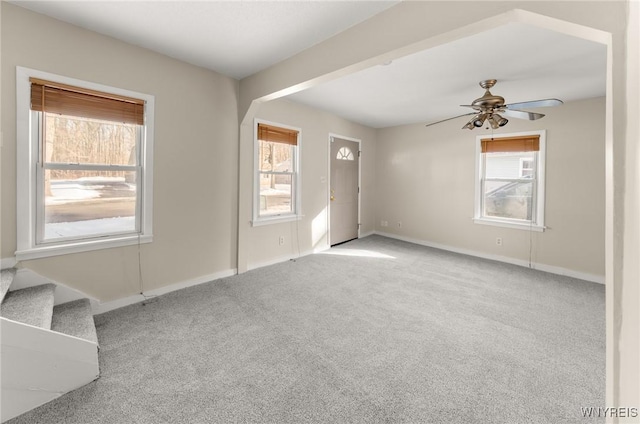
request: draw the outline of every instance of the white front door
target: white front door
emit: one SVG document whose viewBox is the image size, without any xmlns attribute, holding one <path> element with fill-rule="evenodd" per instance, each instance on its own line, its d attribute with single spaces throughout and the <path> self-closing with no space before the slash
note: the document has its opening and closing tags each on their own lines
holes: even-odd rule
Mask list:
<svg viewBox="0 0 640 424">
<path fill-rule="evenodd" d="M 359 198 L 359 142 L 332 137 L 331 141 L 330 182 L 330 242 L 332 246 L 358 237 L 359 224 L 358 220 Z"/>
</svg>

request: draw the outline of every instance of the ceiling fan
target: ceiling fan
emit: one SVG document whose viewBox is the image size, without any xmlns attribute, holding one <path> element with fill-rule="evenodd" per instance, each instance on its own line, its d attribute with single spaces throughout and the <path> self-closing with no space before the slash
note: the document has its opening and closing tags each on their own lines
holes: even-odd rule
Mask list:
<svg viewBox="0 0 640 424">
<path fill-rule="evenodd" d="M 498 81 L 494 79 L 480 81 L 479 85 L 486 90 L 483 96 L 475 100 L 469 105 L 460 105 L 464 107 L 474 108 L 474 112 L 469 113 L 427 124 L 429 126 L 464 116 L 475 115 L 462 127 L 471 130 L 477 127 L 482 127 L 486 120 L 494 130 L 507 124 L 509 120 L 501 115 L 513 118 L 532 120 L 541 119 L 545 114 L 529 112 L 518 109 L 526 107 L 532 108 L 556 106 L 563 104 L 562 100 L 556 99 L 546 99 L 507 104 L 506 105 L 503 97 L 494 95 L 489 91 Z"/>
</svg>

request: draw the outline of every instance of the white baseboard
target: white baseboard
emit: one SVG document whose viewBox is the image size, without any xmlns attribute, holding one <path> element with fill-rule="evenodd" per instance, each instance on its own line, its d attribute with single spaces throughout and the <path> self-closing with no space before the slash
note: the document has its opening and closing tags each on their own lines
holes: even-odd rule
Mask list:
<svg viewBox="0 0 640 424">
<path fill-rule="evenodd" d="M 56 288 L 54 294 L 54 305 L 58 305 L 80 299 L 87 298 L 93 301 L 97 301 L 94 297 L 87 294 L 67 285 L 43 276 L 28 268 L 20 268 L 17 271 L 13 282 L 10 287 L 10 291 L 51 283 L 55 284 Z"/>
<path fill-rule="evenodd" d="M 17 263 L 17 261 L 15 257 L 11 257 L 7 258 L 1 258 L 0 261 L 0 269 L 5 270 L 3 269 L 14 268 Z"/>
<path fill-rule="evenodd" d="M 274 258 L 264 261 L 256 262 L 248 264 L 247 271 L 249 271 L 260 268 L 296 259 L 315 253 L 328 249 L 328 247 L 301 252 L 299 255 L 287 255 Z"/>
<path fill-rule="evenodd" d="M 182 289 L 213 281 L 222 278 L 232 276 L 237 274 L 237 269 L 231 269 L 219 272 L 202 276 L 192 279 L 151 290 L 144 293 L 144 295 L 138 294 L 123 298 L 105 302 L 92 301 L 92 311 L 94 315 L 103 313 L 147 300 L 151 298 Z"/>
<path fill-rule="evenodd" d="M 367 231 L 369 232 L 359 234 L 359 238 L 363 238 L 377 233 L 373 230 L 371 231 Z"/>
<path fill-rule="evenodd" d="M 248 264 L 247 269 L 248 271 L 292 260 L 312 254 L 325 252 L 331 249 L 331 246 L 327 245 L 323 245 L 321 246 L 317 246 L 311 250 L 308 250 L 300 253 L 299 256 L 287 255 L 274 258 L 264 261 Z M 375 231 L 371 231 L 363 234 L 360 234 L 358 238 L 363 238 L 377 233 Z"/>
<path fill-rule="evenodd" d="M 404 241 L 425 246 L 467 255 L 512 264 L 529 268 L 529 262 L 524 260 L 504 256 L 485 253 L 467 249 L 454 247 L 450 246 L 398 235 L 379 231 L 375 231 L 374 233 L 382 236 Z M 605 284 L 605 277 L 601 275 L 592 274 L 540 263 L 531 263 L 531 268 L 534 269 L 559 275 L 567 276 L 587 281 L 601 284 Z"/>
</svg>

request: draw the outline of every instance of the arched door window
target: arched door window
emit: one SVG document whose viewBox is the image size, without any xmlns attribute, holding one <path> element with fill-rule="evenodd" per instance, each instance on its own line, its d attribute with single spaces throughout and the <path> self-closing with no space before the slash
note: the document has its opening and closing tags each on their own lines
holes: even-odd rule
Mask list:
<svg viewBox="0 0 640 424">
<path fill-rule="evenodd" d="M 354 160 L 354 156 L 351 150 L 347 147 L 341 147 L 338 152 L 337 155 L 336 159 L 339 160 L 347 160 L 351 161 Z"/>
</svg>

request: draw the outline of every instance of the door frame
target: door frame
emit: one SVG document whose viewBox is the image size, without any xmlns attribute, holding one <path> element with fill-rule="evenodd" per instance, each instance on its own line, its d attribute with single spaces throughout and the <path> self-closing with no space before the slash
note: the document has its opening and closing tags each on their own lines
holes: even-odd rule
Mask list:
<svg viewBox="0 0 640 424">
<path fill-rule="evenodd" d="M 361 151 L 362 143 L 361 139 L 345 136 L 335 133 L 330 132 L 328 135 L 327 148 L 328 146 L 327 158 L 328 156 L 327 179 L 326 201 L 327 207 L 326 206 L 327 214 L 327 237 L 328 247 L 331 248 L 331 202 L 330 198 L 331 188 L 331 163 L 332 159 L 331 148 L 332 139 L 337 138 L 349 141 L 356 142 L 358 145 L 358 152 L 357 156 L 358 166 L 358 234 L 358 238 L 360 238 L 361 222 L 361 197 L 362 193 L 361 184 Z"/>
</svg>

